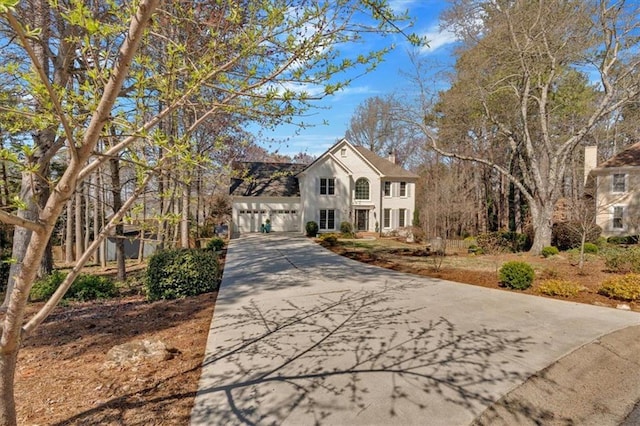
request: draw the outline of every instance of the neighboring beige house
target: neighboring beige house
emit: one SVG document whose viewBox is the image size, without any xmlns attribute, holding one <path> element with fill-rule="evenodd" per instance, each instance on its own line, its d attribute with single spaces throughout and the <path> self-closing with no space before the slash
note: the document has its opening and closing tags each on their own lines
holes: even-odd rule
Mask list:
<svg viewBox="0 0 640 426">
<path fill-rule="evenodd" d="M 343 138 L 308 166 L 293 164 L 259 163 L 240 163 L 235 166 L 240 176 L 232 179 L 230 190 L 233 202 L 232 220 L 234 233 L 259 232 L 261 226 L 269 219 L 273 231 L 295 231 L 304 232 L 305 224 L 310 221 L 318 223 L 321 232 L 338 232 L 342 221 L 352 222 L 356 231 L 380 232 L 384 233 L 410 226 L 415 208 L 415 183 L 418 176 L 395 164 L 393 154 L 387 159 L 381 158 L 368 149 L 353 145 Z"/>
<path fill-rule="evenodd" d="M 596 147 L 586 147 L 585 152 L 585 178 L 591 176 L 595 195 L 596 222 L 602 229 L 602 235 L 606 237 L 615 236 L 637 235 L 640 231 L 640 143 L 636 143 L 598 166 Z"/>
</svg>

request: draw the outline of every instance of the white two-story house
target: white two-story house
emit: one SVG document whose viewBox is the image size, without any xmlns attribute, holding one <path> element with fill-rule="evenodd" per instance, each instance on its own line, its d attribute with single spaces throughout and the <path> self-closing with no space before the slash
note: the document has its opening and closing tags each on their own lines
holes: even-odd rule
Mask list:
<svg viewBox="0 0 640 426">
<path fill-rule="evenodd" d="M 241 172 L 232 181 L 230 191 L 233 201 L 232 221 L 234 233 L 259 232 L 261 224 L 269 220 L 273 231 L 304 231 L 306 222 L 314 221 L 318 224 L 321 232 L 339 231 L 341 222 L 351 222 L 357 231 L 388 233 L 397 229 L 411 226 L 415 205 L 415 186 L 418 176 L 397 165 L 392 155 L 385 160 L 364 147 L 356 146 L 343 139 L 330 148 L 311 164 L 303 167 L 297 164 L 243 163 L 236 167 Z"/>
</svg>

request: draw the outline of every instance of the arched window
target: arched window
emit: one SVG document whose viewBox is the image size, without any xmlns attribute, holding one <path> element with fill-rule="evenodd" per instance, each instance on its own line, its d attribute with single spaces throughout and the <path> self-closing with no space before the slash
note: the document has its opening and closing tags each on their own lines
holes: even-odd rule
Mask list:
<svg viewBox="0 0 640 426">
<path fill-rule="evenodd" d="M 359 178 L 355 184 L 355 200 L 369 200 L 370 198 L 369 185 L 369 181 L 365 178 Z"/>
</svg>

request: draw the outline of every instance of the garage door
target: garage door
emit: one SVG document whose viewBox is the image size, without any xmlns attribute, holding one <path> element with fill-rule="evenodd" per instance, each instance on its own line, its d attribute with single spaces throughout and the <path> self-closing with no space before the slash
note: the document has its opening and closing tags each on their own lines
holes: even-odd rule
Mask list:
<svg viewBox="0 0 640 426">
<path fill-rule="evenodd" d="M 262 222 L 262 216 L 266 217 L 266 210 L 258 210 L 240 209 L 238 213 L 236 222 L 238 227 L 238 232 L 243 233 L 260 232 L 260 224 L 264 222 Z"/>
<path fill-rule="evenodd" d="M 298 231 L 300 230 L 299 221 L 299 214 L 297 210 L 289 209 L 280 209 L 271 211 L 270 218 L 272 226 L 272 231 L 282 231 L 287 232 Z"/>
<path fill-rule="evenodd" d="M 299 214 L 298 210 L 290 209 L 274 209 L 265 208 L 261 209 L 239 209 L 236 220 L 238 231 L 241 233 L 261 232 L 261 224 L 264 224 L 268 218 L 271 222 L 271 228 L 272 232 L 291 232 L 300 231 L 299 218 Z"/>
</svg>

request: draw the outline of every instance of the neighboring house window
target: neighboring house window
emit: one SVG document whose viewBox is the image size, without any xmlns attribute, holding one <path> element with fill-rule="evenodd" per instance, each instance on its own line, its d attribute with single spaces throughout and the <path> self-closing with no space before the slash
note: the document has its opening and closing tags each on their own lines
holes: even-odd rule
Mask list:
<svg viewBox="0 0 640 426">
<path fill-rule="evenodd" d="M 370 200 L 369 189 L 369 181 L 365 178 L 361 178 L 356 181 L 355 186 L 355 200 Z"/>
<path fill-rule="evenodd" d="M 615 206 L 613 209 L 613 229 L 623 229 L 624 209 L 622 206 Z"/>
<path fill-rule="evenodd" d="M 320 194 L 323 195 L 334 195 L 335 193 L 335 178 L 320 178 Z"/>
<path fill-rule="evenodd" d="M 399 209 L 399 227 L 405 227 L 406 215 L 406 209 Z"/>
<path fill-rule="evenodd" d="M 383 214 L 383 228 L 390 228 L 391 226 L 391 209 L 384 209 Z"/>
<path fill-rule="evenodd" d="M 347 153 L 347 152 L 346 148 L 342 148 L 341 151 L 341 157 L 345 158 Z"/>
<path fill-rule="evenodd" d="M 322 230 L 331 230 L 335 229 L 335 210 L 331 209 L 320 209 L 320 221 L 319 228 Z"/>
<path fill-rule="evenodd" d="M 625 180 L 626 175 L 624 174 L 613 174 L 613 192 L 625 192 L 626 190 L 626 178 Z"/>
<path fill-rule="evenodd" d="M 385 180 L 384 185 L 383 193 L 385 197 L 390 197 L 391 195 L 391 183 L 390 181 L 386 181 Z"/>
<path fill-rule="evenodd" d="M 400 197 L 407 197 L 407 183 L 405 182 L 400 182 Z"/>
</svg>

